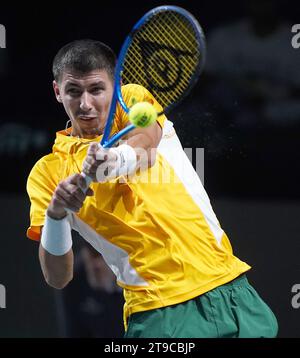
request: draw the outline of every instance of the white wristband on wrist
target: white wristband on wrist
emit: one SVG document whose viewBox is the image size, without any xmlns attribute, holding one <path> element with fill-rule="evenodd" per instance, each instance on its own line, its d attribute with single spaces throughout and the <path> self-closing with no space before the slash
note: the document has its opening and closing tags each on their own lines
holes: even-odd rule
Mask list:
<svg viewBox="0 0 300 358">
<path fill-rule="evenodd" d="M 132 174 L 136 171 L 137 165 L 137 158 L 135 150 L 131 146 L 126 144 L 123 144 L 115 148 L 109 148 L 116 154 L 117 158 L 117 162 L 115 168 L 107 175 L 104 174 L 104 167 L 100 167 L 96 174 L 98 182 L 104 182 L 109 180 L 120 176 L 124 176 Z"/>
<path fill-rule="evenodd" d="M 45 224 L 42 231 L 41 242 L 42 247 L 48 252 L 53 255 L 57 256 L 61 256 L 65 254 L 70 250 L 72 246 L 72 242 L 71 227 L 69 220 L 69 215 L 68 215 L 62 219 L 58 220 L 53 219 L 49 217 L 46 212 Z"/>
<path fill-rule="evenodd" d="M 117 153 L 118 156 L 116 169 L 117 173 L 118 176 L 123 175 L 129 175 L 135 172 L 137 164 L 137 158 L 135 150 L 131 146 L 126 144 L 123 144 L 118 147 L 114 148 Z"/>
</svg>

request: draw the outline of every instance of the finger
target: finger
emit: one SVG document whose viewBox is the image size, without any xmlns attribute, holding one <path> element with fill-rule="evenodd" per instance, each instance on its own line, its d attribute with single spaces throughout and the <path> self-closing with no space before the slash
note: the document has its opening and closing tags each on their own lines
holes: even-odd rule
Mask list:
<svg viewBox="0 0 300 358">
<path fill-rule="evenodd" d="M 80 188 L 77 188 L 74 190 L 71 189 L 70 193 L 69 191 L 69 196 L 67 196 L 67 199 L 70 204 L 80 208 L 83 204 L 85 197 L 85 196 Z M 80 196 L 79 192 L 80 192 L 82 196 L 80 198 Z M 79 189 L 79 191 L 78 192 L 77 189 Z"/>
<path fill-rule="evenodd" d="M 65 209 L 68 209 L 74 212 L 78 212 L 80 209 L 82 205 L 77 206 L 75 205 L 64 197 L 65 196 L 61 196 L 59 192 L 56 192 L 56 197 L 62 204 Z"/>
<path fill-rule="evenodd" d="M 104 162 L 104 160 L 97 160 L 96 156 L 87 156 L 84 161 L 83 164 L 83 168 L 88 171 L 92 169 L 93 170 L 95 170 L 100 164 Z"/>
<path fill-rule="evenodd" d="M 89 156 L 94 156 L 99 148 L 99 144 L 96 142 L 92 142 L 94 143 L 91 143 L 88 149 L 87 154 Z"/>
<path fill-rule="evenodd" d="M 76 193 L 77 186 L 76 186 L 69 184 L 70 185 L 63 186 L 59 188 L 58 189 L 58 194 L 70 205 L 72 205 L 80 208 L 82 206 L 84 198 L 83 200 L 79 200 L 76 196 L 75 191 Z"/>
<path fill-rule="evenodd" d="M 81 175 L 77 173 L 75 174 L 74 174 L 68 178 L 64 181 L 60 183 L 60 184 L 64 185 L 64 183 L 69 184 L 77 185 L 78 181 L 78 179 L 80 176 Z"/>
<path fill-rule="evenodd" d="M 84 202 L 85 197 L 84 193 L 82 189 L 86 187 L 85 180 L 80 174 L 76 174 L 71 177 L 69 181 L 64 182 L 60 183 L 60 186 L 72 196 L 75 196 L 80 202 Z"/>
<path fill-rule="evenodd" d="M 87 174 L 89 173 L 91 166 L 91 164 L 85 161 L 83 164 L 82 168 L 83 172 L 85 172 Z"/>
<path fill-rule="evenodd" d="M 93 164 L 96 160 L 95 156 L 87 156 L 84 161 L 84 163 L 86 163 Z"/>
<path fill-rule="evenodd" d="M 56 207 L 58 206 L 64 208 L 65 208 L 66 203 L 65 200 L 58 195 L 57 192 L 55 192 L 52 199 L 53 203 Z"/>
<path fill-rule="evenodd" d="M 111 161 L 117 161 L 118 156 L 117 155 L 115 150 L 114 149 L 110 149 L 109 151 L 108 149 L 108 160 Z"/>
<path fill-rule="evenodd" d="M 98 166 L 96 163 L 93 165 L 87 164 L 89 163 L 84 163 L 82 169 L 83 172 L 88 176 L 89 176 L 93 177 L 95 174 L 97 170 Z"/>
<path fill-rule="evenodd" d="M 101 147 L 98 147 L 98 149 L 96 153 L 96 159 L 100 161 L 106 161 L 108 158 L 108 150 Z"/>
<path fill-rule="evenodd" d="M 79 202 L 83 203 L 83 202 L 85 198 L 85 194 L 82 189 L 82 188 L 79 184 L 78 182 L 77 186 L 75 186 L 72 188 L 70 188 L 71 195 L 75 197 Z M 85 180 L 82 181 L 85 182 Z"/>
</svg>

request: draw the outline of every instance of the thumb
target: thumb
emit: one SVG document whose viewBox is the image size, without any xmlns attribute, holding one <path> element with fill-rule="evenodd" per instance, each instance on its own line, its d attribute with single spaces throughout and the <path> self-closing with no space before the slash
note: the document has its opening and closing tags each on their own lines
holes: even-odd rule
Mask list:
<svg viewBox="0 0 300 358">
<path fill-rule="evenodd" d="M 77 173 L 74 174 L 68 178 L 68 181 L 70 184 L 79 185 L 79 181 L 81 177 L 83 179 L 81 175 Z"/>
<path fill-rule="evenodd" d="M 89 147 L 88 150 L 87 155 L 95 155 L 97 151 L 99 148 L 99 144 L 96 142 L 92 142 Z"/>
</svg>

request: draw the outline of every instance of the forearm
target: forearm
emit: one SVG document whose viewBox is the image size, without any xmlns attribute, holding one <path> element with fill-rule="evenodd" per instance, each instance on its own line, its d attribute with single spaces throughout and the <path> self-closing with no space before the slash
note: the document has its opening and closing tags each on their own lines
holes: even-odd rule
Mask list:
<svg viewBox="0 0 300 358">
<path fill-rule="evenodd" d="M 142 168 L 150 167 L 155 164 L 156 152 L 156 147 L 153 147 L 152 144 L 151 140 L 148 136 L 141 134 L 137 134 L 127 140 L 127 144 L 134 148 L 136 153 L 138 165 L 138 167 Z"/>
<path fill-rule="evenodd" d="M 75 174 L 60 182 L 54 192 L 46 213 L 44 224 L 42 229 L 41 242 L 39 250 L 39 258 L 43 274 L 47 283 L 51 286 L 60 289 L 66 286 L 73 279 L 73 264 L 72 237 L 71 233 L 72 227 L 72 217 L 68 213 L 69 211 L 78 212 L 82 206 L 86 196 L 93 196 L 93 192 L 89 187 L 85 192 L 81 189 L 85 183 L 85 179 L 79 174 Z"/>
<path fill-rule="evenodd" d="M 156 149 L 161 139 L 162 131 L 160 126 L 156 123 L 151 129 L 136 129 L 131 132 L 127 139 L 127 144 L 134 148 L 136 152 L 138 162 L 142 167 L 144 163 L 149 167 L 155 164 L 156 153 Z"/>
<path fill-rule="evenodd" d="M 73 255 L 73 250 L 71 249 L 65 254 L 60 256 L 56 256 L 51 254 L 45 250 L 40 243 L 39 252 L 39 258 L 42 271 L 45 279 L 48 284 L 49 285 L 57 289 L 61 289 L 65 287 L 73 278 L 73 264 L 74 260 Z"/>
</svg>

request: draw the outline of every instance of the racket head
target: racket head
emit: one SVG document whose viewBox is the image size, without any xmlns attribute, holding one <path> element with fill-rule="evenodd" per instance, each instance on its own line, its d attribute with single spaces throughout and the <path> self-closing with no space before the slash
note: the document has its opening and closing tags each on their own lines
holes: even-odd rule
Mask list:
<svg viewBox="0 0 300 358">
<path fill-rule="evenodd" d="M 134 83 L 139 84 L 148 89 L 153 95 L 163 108 L 163 113 L 169 112 L 187 96 L 196 83 L 204 67 L 206 56 L 206 43 L 204 33 L 200 25 L 193 15 L 183 8 L 175 6 L 161 6 L 151 10 L 143 16 L 139 22 L 135 25 L 130 35 L 131 40 L 127 48 L 122 65 L 121 76 L 122 84 Z"/>
<path fill-rule="evenodd" d="M 159 115 L 170 111 L 188 95 L 196 83 L 204 67 L 206 56 L 206 44 L 203 30 L 193 15 L 183 8 L 175 6 L 159 6 L 149 11 L 137 22 L 124 42 L 118 57 L 115 73 L 114 91 L 110 111 L 101 144 L 104 145 L 108 140 L 118 100 L 126 113 L 130 110 L 122 97 L 121 86 L 130 83 L 138 84 L 149 90 L 162 107 L 163 111 Z"/>
</svg>

